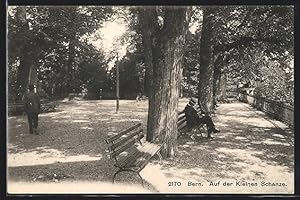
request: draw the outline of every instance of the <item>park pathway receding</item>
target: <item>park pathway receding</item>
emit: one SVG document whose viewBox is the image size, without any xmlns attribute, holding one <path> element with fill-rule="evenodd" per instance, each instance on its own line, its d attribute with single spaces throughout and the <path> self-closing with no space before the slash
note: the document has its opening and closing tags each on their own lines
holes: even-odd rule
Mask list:
<svg viewBox="0 0 300 200">
<path fill-rule="evenodd" d="M 277 121 L 269 119 L 264 113 L 255 110 L 248 104 L 236 102 L 225 104 L 220 104 L 213 119 L 221 133 L 214 134 L 213 140 L 205 137 L 196 136 L 194 140 L 187 136 L 183 136 L 178 139 L 179 147 L 179 155 L 173 158 L 166 159 L 161 162 L 155 159 L 151 161 L 141 173 L 146 183 L 146 190 L 150 192 L 175 193 L 264 193 L 272 194 L 279 193 L 293 193 L 294 187 L 294 134 L 283 124 Z M 63 105 L 60 112 L 41 114 L 41 125 L 44 131 L 41 135 L 37 136 L 26 134 L 27 129 L 26 118 L 20 116 L 8 118 L 8 168 L 9 182 L 11 191 L 17 191 L 17 186 L 12 185 L 21 181 L 30 183 L 41 177 L 45 177 L 55 174 L 63 174 L 64 178 L 56 182 L 56 186 L 70 182 L 74 183 L 88 181 L 88 189 L 80 184 L 79 190 L 100 193 L 102 189 L 97 185 L 102 183 L 107 185 L 116 169 L 112 165 L 105 156 L 105 138 L 139 121 L 145 125 L 147 117 L 147 102 L 124 101 L 120 100 L 120 113 L 114 113 L 115 101 L 101 101 L 77 102 Z M 189 99 L 180 99 L 179 110 L 183 109 Z M 106 187 L 105 192 L 109 192 L 110 187 Z M 91 187 L 94 182 L 98 187 Z M 59 187 L 61 191 L 65 187 Z M 30 191 L 35 189 L 26 188 Z"/>
<path fill-rule="evenodd" d="M 179 145 L 180 155 L 174 159 L 165 161 L 162 166 L 158 166 L 148 167 L 144 172 L 149 178 L 149 182 L 156 182 L 161 187 L 163 192 L 184 192 L 209 193 L 292 193 L 294 189 L 294 153 L 293 134 L 286 125 L 268 118 L 264 113 L 254 110 L 250 105 L 237 102 L 235 103 L 221 104 L 213 118 L 217 127 L 221 132 L 214 135 L 215 139 L 197 138 L 195 142 L 189 138 L 183 138 L 179 139 Z M 168 186 L 170 181 L 180 182 L 184 187 L 180 187 Z M 156 177 L 151 176 L 156 167 Z M 197 183 L 201 184 L 203 186 L 197 186 Z M 274 186 L 274 184 L 280 185 L 282 186 Z"/>
</svg>

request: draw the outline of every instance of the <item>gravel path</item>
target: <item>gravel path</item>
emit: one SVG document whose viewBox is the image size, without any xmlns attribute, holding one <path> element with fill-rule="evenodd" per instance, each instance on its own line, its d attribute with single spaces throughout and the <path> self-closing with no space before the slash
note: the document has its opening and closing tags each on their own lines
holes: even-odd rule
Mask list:
<svg viewBox="0 0 300 200">
<path fill-rule="evenodd" d="M 180 153 L 177 157 L 165 160 L 161 163 L 154 158 L 141 173 L 146 183 L 146 188 L 141 188 L 138 183 L 133 185 L 128 182 L 115 185 L 110 184 L 111 178 L 116 169 L 108 159 L 105 153 L 106 144 L 104 142 L 105 138 L 140 121 L 145 128 L 148 102 L 120 101 L 120 113 L 115 113 L 115 101 L 81 101 L 61 102 L 57 112 L 40 114 L 39 129 L 40 135 L 29 135 L 25 116 L 13 116 L 8 118 L 8 191 L 15 193 L 77 193 L 104 193 L 151 192 L 174 193 L 247 193 L 293 193 L 294 187 L 294 154 L 293 133 L 288 131 L 282 123 L 280 129 L 275 122 L 267 118 L 263 113 L 253 110 L 249 105 L 241 103 L 221 104 L 216 113 L 214 120 L 221 133 L 216 134 L 214 139 L 196 137 L 196 141 L 184 136 L 179 138 L 179 149 Z M 121 180 L 132 179 L 132 183 L 137 183 L 132 175 L 120 175 Z M 179 106 L 183 109 L 188 100 L 182 99 Z"/>
</svg>

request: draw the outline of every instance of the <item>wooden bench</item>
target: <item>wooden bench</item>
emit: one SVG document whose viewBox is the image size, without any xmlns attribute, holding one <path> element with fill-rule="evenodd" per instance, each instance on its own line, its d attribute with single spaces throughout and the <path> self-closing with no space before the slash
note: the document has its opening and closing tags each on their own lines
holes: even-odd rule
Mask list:
<svg viewBox="0 0 300 200">
<path fill-rule="evenodd" d="M 25 112 L 24 104 L 19 102 L 17 103 L 9 103 L 8 106 L 8 115 L 16 115 L 21 114 Z M 41 113 L 48 112 L 56 111 L 57 104 L 54 102 L 47 99 L 43 99 L 40 101 L 41 105 Z"/>
<path fill-rule="evenodd" d="M 144 137 L 143 130 L 141 127 L 141 123 L 139 123 L 105 140 L 108 145 L 107 152 L 110 159 L 114 161 L 114 166 L 118 168 L 117 172 L 113 175 L 112 182 L 115 182 L 116 175 L 122 172 L 132 172 L 137 174 L 141 180 L 143 186 L 144 188 L 144 182 L 139 172 L 147 165 L 151 158 L 157 155 L 161 161 L 162 157 L 160 153 L 164 143 L 157 144 L 148 142 L 143 142 L 140 140 Z"/>
<path fill-rule="evenodd" d="M 178 129 L 178 137 L 184 135 L 189 132 L 192 132 L 193 128 L 194 130 L 196 127 L 203 138 L 202 132 L 205 132 L 206 124 L 202 123 L 201 123 L 196 126 L 192 127 L 188 127 L 187 124 L 187 120 L 185 114 L 185 110 L 184 110 L 178 113 L 178 119 L 177 123 Z M 191 99 L 188 104 L 192 106 L 197 112 L 198 115 L 203 115 L 199 106 L 198 103 Z M 190 137 L 194 140 L 195 140 L 194 135 L 196 135 L 192 133 L 192 134 Z"/>
<path fill-rule="evenodd" d="M 24 108 L 24 104 L 22 103 L 9 103 L 8 106 L 8 115 L 18 114 L 18 113 L 20 114 L 25 112 Z"/>
<path fill-rule="evenodd" d="M 56 111 L 57 104 L 55 102 L 51 101 L 50 101 L 47 99 L 42 99 L 41 102 L 41 111 L 42 113 L 47 112 L 52 112 Z"/>
</svg>

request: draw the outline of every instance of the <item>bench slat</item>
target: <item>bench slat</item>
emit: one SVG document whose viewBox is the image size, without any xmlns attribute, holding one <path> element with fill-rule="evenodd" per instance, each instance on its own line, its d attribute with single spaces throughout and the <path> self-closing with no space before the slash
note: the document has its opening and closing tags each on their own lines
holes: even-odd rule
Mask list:
<svg viewBox="0 0 300 200">
<path fill-rule="evenodd" d="M 148 142 L 143 143 L 143 146 L 140 147 L 139 150 L 144 152 L 149 153 L 152 155 L 154 155 L 157 151 L 158 150 L 160 149 L 162 145 L 161 144 L 157 144 Z"/>
<path fill-rule="evenodd" d="M 178 122 L 177 125 L 178 127 L 184 124 L 185 123 L 187 123 L 187 120 L 185 119 L 183 120 Z"/>
<path fill-rule="evenodd" d="M 138 170 L 139 171 L 144 168 L 151 158 L 161 149 L 161 145 L 154 144 L 152 143 L 147 142 L 143 144 L 143 146 L 138 147 L 137 152 L 129 159 L 122 163 L 122 167 L 125 168 L 136 167 Z"/>
<path fill-rule="evenodd" d="M 124 135 L 129 132 L 139 127 L 140 125 L 141 127 L 141 123 L 138 123 L 138 124 L 131 127 L 121 132 L 114 136 L 113 136 L 105 141 L 107 141 L 107 143 L 110 143 L 115 142 L 113 141 L 119 138 L 123 135 Z"/>
<path fill-rule="evenodd" d="M 11 114 L 25 112 L 25 108 L 24 103 L 8 103 L 8 113 Z M 57 105 L 55 103 L 48 100 L 41 100 L 40 103 L 41 108 L 40 109 L 41 112 L 54 111 L 56 110 Z"/>
<path fill-rule="evenodd" d="M 142 169 L 145 167 L 145 166 L 149 161 L 162 147 L 162 145 L 160 145 L 152 143 L 147 142 L 145 143 L 144 143 L 142 148 L 139 150 L 144 152 L 143 157 L 143 159 L 137 159 L 137 162 L 134 164 Z"/>
<path fill-rule="evenodd" d="M 179 112 L 178 115 L 181 115 L 185 113 L 184 109 L 183 111 Z"/>
<path fill-rule="evenodd" d="M 139 159 L 137 159 L 134 165 L 138 167 L 140 170 L 144 168 L 149 162 L 150 160 L 154 155 L 149 154 L 145 153 L 143 153 L 143 157 L 142 155 Z"/>
<path fill-rule="evenodd" d="M 134 171 L 138 173 L 146 166 L 152 157 L 160 151 L 164 143 L 158 144 L 147 142 L 141 143 L 140 139 L 145 136 L 143 134 L 139 134 L 143 131 L 142 129 L 138 130 L 142 123 L 136 125 L 106 140 L 105 140 L 109 146 L 108 150 L 111 152 L 109 157 L 110 159 L 114 158 L 116 162 L 115 162 L 114 166 L 118 167 L 120 169 L 113 175 L 113 183 L 115 178 L 116 174 L 122 170 L 127 170 Z M 138 135 L 138 138 L 134 137 Z M 126 133 L 130 133 L 128 134 L 125 136 Z M 123 134 L 125 137 L 124 139 Z M 135 132 L 130 132 L 133 131 Z"/>
<path fill-rule="evenodd" d="M 182 124 L 178 126 L 179 131 L 180 130 L 187 126 L 187 122 L 186 122 L 182 123 Z"/>
<path fill-rule="evenodd" d="M 193 97 L 192 99 L 191 97 L 190 102 L 197 103 L 198 99 L 197 101 L 194 101 Z"/>
<path fill-rule="evenodd" d="M 152 143 L 146 142 L 136 147 L 131 148 L 129 147 L 126 152 L 128 154 L 126 155 L 122 155 L 120 154 L 117 159 L 115 166 L 122 168 L 128 168 L 132 167 L 143 168 L 142 166 L 146 163 L 160 150 L 162 146 Z"/>
<path fill-rule="evenodd" d="M 116 158 L 116 156 L 117 156 L 124 151 L 135 144 L 136 140 L 135 142 L 135 139 L 131 139 L 131 140 L 121 147 L 115 151 L 112 152 L 111 155 L 112 158 Z"/>
<path fill-rule="evenodd" d="M 129 140 L 137 135 L 142 132 L 144 131 L 141 129 L 137 131 L 133 133 L 132 133 L 128 136 L 122 139 L 121 137 L 120 140 L 117 142 L 111 145 L 111 151 L 113 151 L 124 144 Z"/>
<path fill-rule="evenodd" d="M 137 158 L 141 157 L 141 156 L 143 152 L 141 152 L 136 149 L 134 149 L 134 151 L 128 154 L 130 155 L 126 156 L 125 156 L 121 158 L 120 157 L 116 164 L 117 167 L 124 168 L 129 168 L 130 166 L 133 167 L 137 167 L 133 164 Z"/>
<path fill-rule="evenodd" d="M 185 115 L 180 116 L 178 117 L 178 121 L 182 121 L 180 120 L 185 119 Z"/>
<path fill-rule="evenodd" d="M 183 125 L 183 124 L 187 122 L 188 121 L 184 120 L 182 121 L 177 123 L 178 128 L 179 127 Z"/>
</svg>

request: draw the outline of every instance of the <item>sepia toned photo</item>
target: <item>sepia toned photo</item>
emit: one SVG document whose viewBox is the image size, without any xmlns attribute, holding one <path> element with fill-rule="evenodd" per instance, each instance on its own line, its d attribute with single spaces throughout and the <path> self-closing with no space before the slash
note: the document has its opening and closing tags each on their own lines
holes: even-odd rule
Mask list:
<svg viewBox="0 0 300 200">
<path fill-rule="evenodd" d="M 294 193 L 294 7 L 273 5 L 257 6 L 242 5 L 212 6 L 78 6 L 32 6 L 8 6 L 7 11 L 7 193 L 12 195 L 19 194 L 200 194 L 255 194 L 290 195 Z"/>
</svg>

